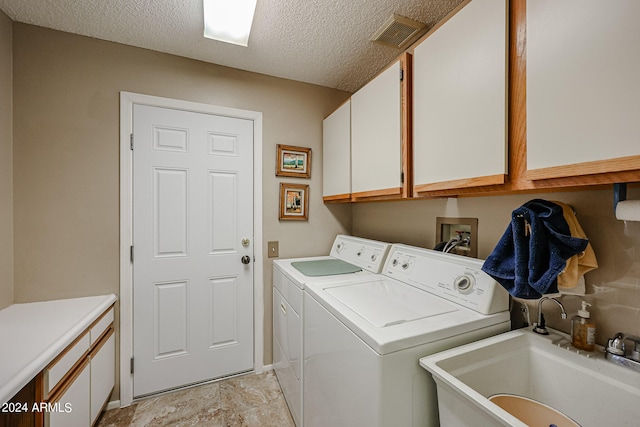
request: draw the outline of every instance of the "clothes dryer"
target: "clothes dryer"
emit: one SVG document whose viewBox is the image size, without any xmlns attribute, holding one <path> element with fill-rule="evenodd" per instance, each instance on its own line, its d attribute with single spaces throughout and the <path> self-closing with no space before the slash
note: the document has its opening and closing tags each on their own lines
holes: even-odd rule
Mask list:
<svg viewBox="0 0 640 427">
<path fill-rule="evenodd" d="M 274 369 L 293 418 L 298 427 L 303 426 L 303 379 L 304 375 L 302 362 L 303 336 L 303 290 L 310 283 L 319 283 L 329 280 L 342 280 L 368 277 L 381 271 L 391 244 L 345 235 L 337 235 L 328 256 L 274 260 L 273 265 L 273 359 Z"/>
</svg>

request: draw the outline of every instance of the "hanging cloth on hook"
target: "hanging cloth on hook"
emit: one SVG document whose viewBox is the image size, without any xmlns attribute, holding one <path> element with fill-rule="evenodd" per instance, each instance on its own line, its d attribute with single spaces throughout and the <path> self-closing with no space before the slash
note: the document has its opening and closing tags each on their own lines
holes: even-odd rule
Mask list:
<svg viewBox="0 0 640 427">
<path fill-rule="evenodd" d="M 589 242 L 585 239 L 572 237 L 569 227 L 563 216 L 563 208 L 557 204 L 541 199 L 533 199 L 512 212 L 512 220 L 499 242 L 484 263 L 482 269 L 502 285 L 512 296 L 527 299 L 537 299 L 548 293 L 558 293 L 557 276 L 564 269 L 569 258 L 584 251 Z"/>
<path fill-rule="evenodd" d="M 596 256 L 590 242 L 584 251 L 571 257 L 567 261 L 566 266 L 558 276 L 558 290 L 562 293 L 584 295 L 586 292 L 584 280 L 584 274 L 598 267 Z M 555 201 L 552 202 L 562 207 L 563 211 L 563 215 L 569 227 L 572 237 L 578 237 L 588 239 L 578 220 L 576 215 L 571 206 L 561 202 Z"/>
</svg>

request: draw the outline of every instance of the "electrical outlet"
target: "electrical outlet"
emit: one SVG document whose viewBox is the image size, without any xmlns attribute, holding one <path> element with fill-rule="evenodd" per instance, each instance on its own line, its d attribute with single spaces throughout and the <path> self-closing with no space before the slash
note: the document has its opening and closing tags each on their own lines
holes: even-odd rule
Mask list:
<svg viewBox="0 0 640 427">
<path fill-rule="evenodd" d="M 269 241 L 268 244 L 268 258 L 272 258 L 279 257 L 279 242 L 277 241 Z"/>
</svg>

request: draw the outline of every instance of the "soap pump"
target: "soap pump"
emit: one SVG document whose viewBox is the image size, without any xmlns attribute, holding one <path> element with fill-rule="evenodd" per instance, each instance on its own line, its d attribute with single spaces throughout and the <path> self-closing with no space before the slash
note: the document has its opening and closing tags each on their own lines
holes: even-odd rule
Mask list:
<svg viewBox="0 0 640 427">
<path fill-rule="evenodd" d="M 587 307 L 592 305 L 582 300 L 582 307 L 575 316 L 572 317 L 571 333 L 572 345 L 576 348 L 588 351 L 593 351 L 595 347 L 595 337 L 596 329 L 595 322 L 590 317 L 590 313 L 587 309 Z"/>
</svg>

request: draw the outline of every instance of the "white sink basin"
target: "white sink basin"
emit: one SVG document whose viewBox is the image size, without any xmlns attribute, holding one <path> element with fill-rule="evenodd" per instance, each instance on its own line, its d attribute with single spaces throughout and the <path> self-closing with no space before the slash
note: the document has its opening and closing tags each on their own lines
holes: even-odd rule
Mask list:
<svg viewBox="0 0 640 427">
<path fill-rule="evenodd" d="M 437 386 L 440 421 L 442 426 L 522 426 L 528 425 L 488 399 L 495 394 L 510 394 L 529 398 L 549 406 L 565 415 L 584 427 L 612 425 L 619 426 L 640 426 L 640 373 L 605 360 L 601 348 L 591 353 L 578 352 L 568 345 L 569 341 L 567 335 L 554 331 L 548 336 L 543 336 L 524 329 L 509 332 L 421 359 L 420 364 L 432 374 Z M 551 423 L 540 425 L 548 427 Z"/>
</svg>

